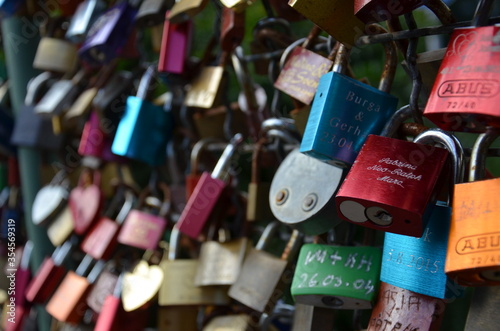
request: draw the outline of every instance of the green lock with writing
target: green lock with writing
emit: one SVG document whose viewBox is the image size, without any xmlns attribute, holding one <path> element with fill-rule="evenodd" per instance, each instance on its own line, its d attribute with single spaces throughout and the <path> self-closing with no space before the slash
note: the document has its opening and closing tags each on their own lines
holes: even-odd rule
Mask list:
<svg viewBox="0 0 500 331">
<path fill-rule="evenodd" d="M 376 298 L 379 286 L 379 277 L 381 266 L 381 251 L 378 247 L 362 246 L 337 246 L 317 244 L 305 244 L 301 248 L 292 284 L 291 291 L 294 300 L 299 303 L 322 307 L 337 309 L 371 309 Z"/>
</svg>

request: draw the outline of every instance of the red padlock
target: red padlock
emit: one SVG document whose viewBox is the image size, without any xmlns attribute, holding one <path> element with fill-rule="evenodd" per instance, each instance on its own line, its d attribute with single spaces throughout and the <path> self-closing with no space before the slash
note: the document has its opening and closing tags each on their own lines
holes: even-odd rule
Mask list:
<svg viewBox="0 0 500 331">
<path fill-rule="evenodd" d="M 169 73 L 180 74 L 184 72 L 184 65 L 190 51 L 191 41 L 193 30 L 193 22 L 188 18 L 187 20 L 179 23 L 173 23 L 168 20 L 165 20 L 163 31 L 160 53 L 158 64 L 158 72 L 165 72 Z M 167 11 L 167 17 L 170 12 Z"/>
<path fill-rule="evenodd" d="M 238 133 L 231 140 L 230 144 L 225 148 L 223 153 L 211 174 L 204 172 L 201 177 L 187 203 L 177 223 L 179 230 L 184 234 L 189 236 L 194 239 L 198 239 L 204 228 L 210 216 L 226 187 L 226 183 L 223 179 L 227 174 L 226 172 L 230 165 L 232 157 L 238 146 L 243 140 L 243 136 Z"/>
<path fill-rule="evenodd" d="M 84 235 L 90 227 L 96 222 L 102 205 L 103 195 L 100 186 L 100 172 L 89 168 L 85 168 L 80 175 L 78 186 L 72 189 L 69 198 L 69 204 L 75 224 L 74 231 L 77 235 Z M 93 171 L 93 180 L 91 174 Z"/>
<path fill-rule="evenodd" d="M 156 248 L 162 236 L 167 224 L 167 216 L 170 210 L 171 204 L 171 191 L 165 183 L 161 182 L 157 184 L 160 189 L 162 195 L 161 199 L 153 195 L 152 188 L 148 187 L 140 193 L 138 208 L 131 210 L 128 214 L 120 231 L 117 239 L 119 243 L 145 250 L 152 250 Z"/>
<path fill-rule="evenodd" d="M 433 139 L 438 136 L 447 143 L 447 150 L 455 150 L 454 139 L 438 129 L 431 129 L 421 134 L 412 142 L 372 135 L 367 139 L 341 187 L 336 197 L 337 210 L 340 217 L 350 222 L 383 231 L 417 237 L 421 236 L 435 201 L 438 189 L 446 176 L 441 175 L 447 165 L 448 151 L 442 148 L 424 145 L 430 141 L 436 143 Z"/>
</svg>

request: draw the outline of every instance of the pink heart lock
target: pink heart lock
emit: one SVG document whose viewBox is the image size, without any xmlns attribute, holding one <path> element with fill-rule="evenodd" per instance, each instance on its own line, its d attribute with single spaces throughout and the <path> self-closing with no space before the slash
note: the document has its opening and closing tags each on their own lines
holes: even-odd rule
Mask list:
<svg viewBox="0 0 500 331">
<path fill-rule="evenodd" d="M 72 189 L 69 198 L 69 204 L 75 225 L 74 232 L 78 235 L 84 234 L 97 219 L 101 208 L 103 196 L 100 187 L 100 183 L 101 179 L 99 171 L 94 171 L 93 176 L 93 182 L 90 169 L 85 169 L 80 176 L 78 186 Z"/>
</svg>

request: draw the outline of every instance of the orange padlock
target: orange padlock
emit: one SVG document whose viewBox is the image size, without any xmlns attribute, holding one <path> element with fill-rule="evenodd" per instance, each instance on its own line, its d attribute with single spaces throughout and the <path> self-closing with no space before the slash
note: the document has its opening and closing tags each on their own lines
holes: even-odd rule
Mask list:
<svg viewBox="0 0 500 331">
<path fill-rule="evenodd" d="M 485 166 L 487 151 L 492 142 L 500 135 L 500 130 L 492 129 L 478 136 L 473 148 L 471 156 L 469 175 L 469 182 L 455 185 L 452 212 L 451 224 L 445 268 L 447 275 L 461 285 L 470 286 L 481 286 L 500 285 L 500 224 L 498 220 L 500 213 L 500 205 L 497 200 L 500 193 L 500 178 L 484 180 Z"/>
</svg>

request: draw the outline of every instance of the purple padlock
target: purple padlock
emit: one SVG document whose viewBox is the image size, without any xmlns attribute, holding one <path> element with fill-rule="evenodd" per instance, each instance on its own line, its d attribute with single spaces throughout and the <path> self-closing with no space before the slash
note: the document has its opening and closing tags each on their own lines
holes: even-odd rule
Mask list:
<svg viewBox="0 0 500 331">
<path fill-rule="evenodd" d="M 84 127 L 80 141 L 78 153 L 83 156 L 92 156 L 97 157 L 105 161 L 112 162 L 123 163 L 126 159 L 123 157 L 112 153 L 111 148 L 114 139 L 106 132 L 106 128 L 101 125 L 101 120 L 97 113 L 93 111 L 90 116 Z"/>
<path fill-rule="evenodd" d="M 84 61 L 93 64 L 106 64 L 118 56 L 126 45 L 134 26 L 134 19 L 137 13 L 137 9 L 132 6 L 126 1 L 122 1 L 117 4 L 104 13 L 94 22 L 87 35 L 86 39 L 78 52 L 80 58 Z"/>
</svg>

